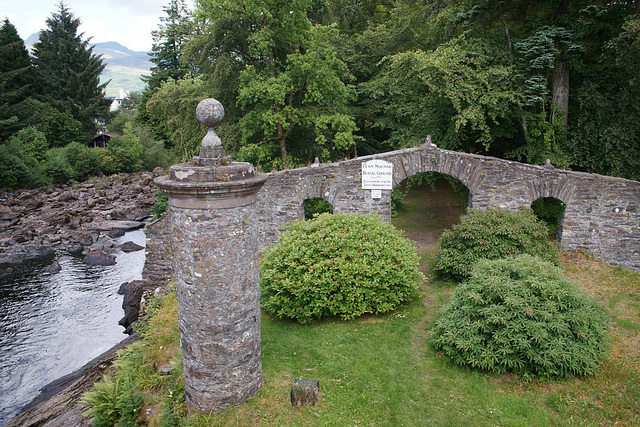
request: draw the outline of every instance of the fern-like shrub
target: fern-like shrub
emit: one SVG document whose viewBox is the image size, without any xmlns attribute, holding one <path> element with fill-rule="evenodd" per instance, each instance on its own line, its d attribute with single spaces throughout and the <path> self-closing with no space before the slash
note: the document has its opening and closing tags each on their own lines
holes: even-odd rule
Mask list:
<svg viewBox="0 0 640 427">
<path fill-rule="evenodd" d="M 399 230 L 375 216 L 338 213 L 334 215 L 323 213 L 312 220 L 293 222 L 281 236 L 279 243 L 269 248 L 262 256 L 260 267 L 261 302 L 264 309 L 280 318 L 294 319 L 303 324 L 318 319 L 335 316 L 350 319 L 369 313 L 383 313 L 388 312 L 413 299 L 424 276 L 418 269 L 419 257 L 414 246 Z"/>
<path fill-rule="evenodd" d="M 457 364 L 499 373 L 508 371 L 523 375 L 544 378 L 555 378 L 590 375 L 597 371 L 608 346 L 607 321 L 604 309 L 590 296 L 567 280 L 562 278 L 558 267 L 530 255 L 525 254 L 517 257 L 494 260 L 482 260 L 477 263 L 470 278 L 456 288 L 449 302 L 443 307 L 441 316 L 437 321 L 433 330 L 433 345 Z"/>
<path fill-rule="evenodd" d="M 104 375 L 101 382 L 95 383 L 93 389 L 85 393 L 80 400 L 82 404 L 90 407 L 90 409 L 82 414 L 93 418 L 93 426 L 98 427 L 105 427 L 120 426 L 127 427 L 139 425 L 136 420 L 143 405 L 143 398 L 142 394 L 124 380 L 120 378 L 113 379 L 106 375 Z"/>
<path fill-rule="evenodd" d="M 475 263 L 481 259 L 497 259 L 527 253 L 557 264 L 559 253 L 559 247 L 557 243 L 549 239 L 547 227 L 543 222 L 539 221 L 530 208 L 523 208 L 517 211 L 494 208 L 484 210 L 471 209 L 464 215 L 460 217 L 460 222 L 442 234 L 438 242 L 441 250 L 436 259 L 434 271 L 439 277 L 450 280 L 461 281 L 468 278 Z"/>
</svg>

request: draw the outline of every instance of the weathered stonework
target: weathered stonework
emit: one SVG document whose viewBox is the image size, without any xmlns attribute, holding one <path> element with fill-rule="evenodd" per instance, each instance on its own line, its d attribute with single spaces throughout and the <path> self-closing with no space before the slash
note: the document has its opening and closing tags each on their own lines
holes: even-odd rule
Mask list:
<svg viewBox="0 0 640 427">
<path fill-rule="evenodd" d="M 200 166 L 187 163 L 173 166 L 168 177 L 157 178 L 156 183 L 168 193 L 170 206 L 168 214 L 178 303 L 179 323 L 188 408 L 204 412 L 217 411 L 234 404 L 238 404 L 255 395 L 259 389 L 262 381 L 260 345 L 260 302 L 257 235 L 254 205 L 258 191 L 267 178 L 262 174 L 255 174 L 252 165 L 237 162 L 227 166 Z"/>
<path fill-rule="evenodd" d="M 336 211 L 355 213 L 379 213 L 384 220 L 390 221 L 390 191 L 383 190 L 381 199 L 372 199 L 370 190 L 361 190 L 361 164 L 371 159 L 380 159 L 393 163 L 393 186 L 417 173 L 432 171 L 448 174 L 462 181 L 469 188 L 469 206 L 479 208 L 497 207 L 509 209 L 517 209 L 543 197 L 554 197 L 564 202 L 567 206 L 561 227 L 560 240 L 564 250 L 587 251 L 607 262 L 626 266 L 634 270 L 640 270 L 640 182 L 594 174 L 560 170 L 547 166 L 535 166 L 496 158 L 438 149 L 434 144 L 425 144 L 419 147 L 389 152 L 336 163 L 269 173 L 269 180 L 258 195 L 259 229 L 261 250 L 276 242 L 284 224 L 290 221 L 303 218 L 303 201 L 312 197 L 321 197 L 330 202 Z"/>
</svg>

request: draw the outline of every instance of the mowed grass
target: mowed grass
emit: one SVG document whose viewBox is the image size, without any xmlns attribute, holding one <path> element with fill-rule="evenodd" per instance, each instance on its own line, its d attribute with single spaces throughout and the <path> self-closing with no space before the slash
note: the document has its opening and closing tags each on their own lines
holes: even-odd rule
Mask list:
<svg viewBox="0 0 640 427">
<path fill-rule="evenodd" d="M 331 319 L 302 326 L 292 322 L 281 321 L 264 314 L 262 318 L 262 356 L 264 384 L 256 396 L 243 404 L 218 414 L 194 414 L 179 421 L 180 425 L 197 426 L 565 426 L 640 425 L 640 274 L 606 265 L 581 254 L 565 254 L 562 259 L 564 274 L 602 302 L 610 310 L 612 346 L 597 376 L 559 381 L 541 381 L 509 375 L 494 375 L 456 366 L 432 348 L 429 342 L 430 330 L 456 284 L 436 281 L 430 278 L 422 285 L 419 298 L 399 311 L 383 316 L 369 316 L 351 321 Z M 320 398 L 317 405 L 308 407 L 291 407 L 289 393 L 294 378 L 317 379 L 320 383 Z M 422 247 L 423 271 L 428 271 L 436 253 L 433 248 Z M 158 418 L 150 420 L 152 425 L 163 425 Z M 166 327 L 157 330 L 176 331 Z M 184 406 L 184 400 L 175 404 Z"/>
</svg>

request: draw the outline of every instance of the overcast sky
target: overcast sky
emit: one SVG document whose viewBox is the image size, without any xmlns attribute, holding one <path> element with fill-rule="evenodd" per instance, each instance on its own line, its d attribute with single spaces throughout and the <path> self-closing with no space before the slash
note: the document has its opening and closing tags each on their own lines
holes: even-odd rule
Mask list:
<svg viewBox="0 0 640 427">
<path fill-rule="evenodd" d="M 150 51 L 152 43 L 151 31 L 157 29 L 160 22 L 159 18 L 166 15 L 162 7 L 169 5 L 169 0 L 65 0 L 64 2 L 76 18 L 82 21 L 79 31 L 84 33 L 83 40 L 92 37 L 91 43 L 115 41 L 135 51 Z M 14 25 L 21 37 L 25 39 L 45 28 L 47 19 L 58 9 L 59 0 L 0 0 L 0 18 L 3 22 L 6 17 Z M 194 0 L 188 0 L 187 4 L 191 6 Z"/>
</svg>

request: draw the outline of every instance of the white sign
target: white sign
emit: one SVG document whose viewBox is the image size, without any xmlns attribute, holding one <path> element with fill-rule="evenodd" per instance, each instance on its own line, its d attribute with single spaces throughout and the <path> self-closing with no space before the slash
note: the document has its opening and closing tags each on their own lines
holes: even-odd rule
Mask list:
<svg viewBox="0 0 640 427">
<path fill-rule="evenodd" d="M 375 199 L 380 199 L 382 196 L 382 191 L 380 190 L 371 190 L 372 198 Z"/>
<path fill-rule="evenodd" d="M 393 190 L 393 164 L 389 162 L 377 159 L 362 163 L 362 189 L 379 190 Z"/>
</svg>

